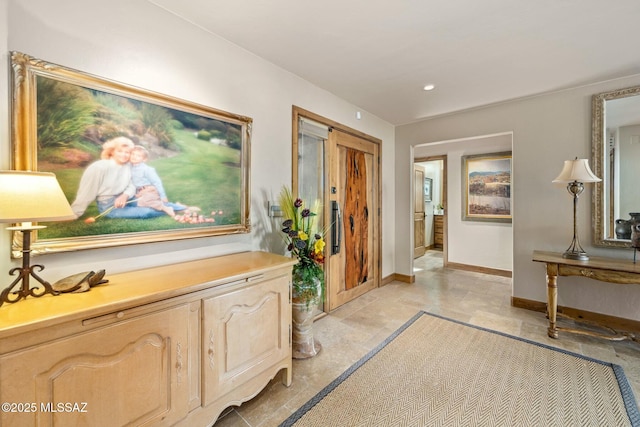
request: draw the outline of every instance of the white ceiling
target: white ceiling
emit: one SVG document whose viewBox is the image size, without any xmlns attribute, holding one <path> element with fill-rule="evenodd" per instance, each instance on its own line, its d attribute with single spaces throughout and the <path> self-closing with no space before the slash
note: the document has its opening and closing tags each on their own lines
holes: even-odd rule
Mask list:
<svg viewBox="0 0 640 427">
<path fill-rule="evenodd" d="M 425 118 L 494 103 L 583 85 L 640 73 L 640 0 L 258 0 L 148 0 L 154 4 L 269 61 L 395 125 L 410 123 Z M 430 92 L 421 90 L 426 83 L 435 83 L 436 89 Z"/>
</svg>

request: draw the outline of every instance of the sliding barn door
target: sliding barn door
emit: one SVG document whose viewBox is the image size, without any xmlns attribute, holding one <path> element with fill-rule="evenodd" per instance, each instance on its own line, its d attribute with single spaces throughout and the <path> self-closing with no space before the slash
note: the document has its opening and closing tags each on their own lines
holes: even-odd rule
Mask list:
<svg viewBox="0 0 640 427">
<path fill-rule="evenodd" d="M 380 278 L 378 244 L 377 240 L 379 235 L 378 177 L 379 145 L 359 137 L 332 128 L 329 134 L 329 192 L 331 231 L 330 245 L 328 249 L 329 277 L 327 291 L 327 299 L 330 311 L 378 286 Z"/>
</svg>

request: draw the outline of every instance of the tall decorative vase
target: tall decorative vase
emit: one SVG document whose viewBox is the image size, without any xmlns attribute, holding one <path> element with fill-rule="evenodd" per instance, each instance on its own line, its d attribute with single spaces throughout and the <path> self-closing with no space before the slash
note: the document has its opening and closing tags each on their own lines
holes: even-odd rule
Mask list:
<svg viewBox="0 0 640 427">
<path fill-rule="evenodd" d="M 292 357 L 295 359 L 307 359 L 315 356 L 322 348 L 319 342 L 315 340 L 313 332 L 314 312 L 321 294 L 320 282 L 317 278 L 312 284 L 295 284 L 292 296 Z"/>
<path fill-rule="evenodd" d="M 293 325 L 292 336 L 292 357 L 295 359 L 307 359 L 315 356 L 322 348 L 319 342 L 314 339 L 313 329 L 314 313 L 315 304 L 309 304 L 305 302 L 292 302 L 292 321 Z"/>
</svg>

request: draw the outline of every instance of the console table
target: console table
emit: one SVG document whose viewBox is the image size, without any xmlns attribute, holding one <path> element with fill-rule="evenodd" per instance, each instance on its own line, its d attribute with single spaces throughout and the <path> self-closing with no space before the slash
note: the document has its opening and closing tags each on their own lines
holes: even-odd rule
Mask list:
<svg viewBox="0 0 640 427">
<path fill-rule="evenodd" d="M 640 263 L 633 263 L 632 261 L 600 257 L 591 257 L 585 261 L 574 260 L 563 258 L 561 253 L 541 251 L 534 251 L 532 261 L 546 263 L 547 291 L 547 314 L 549 322 L 548 335 L 552 338 L 558 338 L 558 330 L 619 341 L 627 339 L 638 342 L 638 338 L 634 335 L 629 333 L 617 333 L 613 335 L 600 334 L 596 332 L 562 327 L 558 327 L 556 323 L 557 313 L 557 276 L 580 276 L 611 283 L 624 284 L 640 284 Z"/>
</svg>

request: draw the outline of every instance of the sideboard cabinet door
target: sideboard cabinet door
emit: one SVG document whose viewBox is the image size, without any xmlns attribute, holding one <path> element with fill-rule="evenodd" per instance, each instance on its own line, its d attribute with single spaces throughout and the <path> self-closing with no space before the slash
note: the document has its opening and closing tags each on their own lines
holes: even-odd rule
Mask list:
<svg viewBox="0 0 640 427">
<path fill-rule="evenodd" d="M 16 403 L 15 412 L 3 411 L 0 415 L 0 425 L 5 427 L 14 426 L 125 426 L 171 425 L 188 415 L 190 395 L 190 373 L 189 327 L 190 307 L 185 304 L 27 349 L 4 355 L 0 359 L 0 401 Z"/>
<path fill-rule="evenodd" d="M 203 372 L 204 384 L 203 402 L 205 406 L 215 401 L 222 407 L 229 403 L 238 404 L 257 394 L 280 369 L 285 368 L 289 371 L 284 374 L 290 379 L 291 356 L 290 337 L 291 309 L 289 298 L 290 276 L 282 276 L 248 285 L 239 289 L 203 300 Z"/>
</svg>

